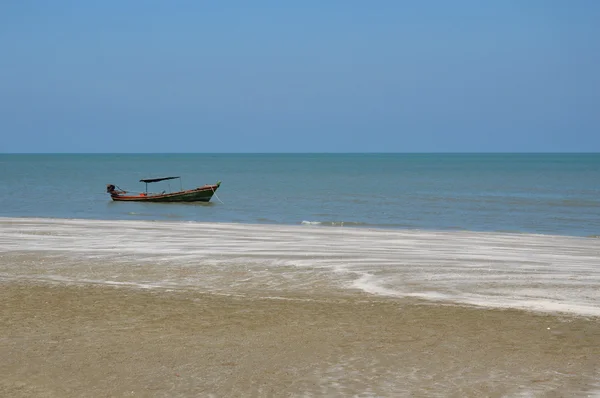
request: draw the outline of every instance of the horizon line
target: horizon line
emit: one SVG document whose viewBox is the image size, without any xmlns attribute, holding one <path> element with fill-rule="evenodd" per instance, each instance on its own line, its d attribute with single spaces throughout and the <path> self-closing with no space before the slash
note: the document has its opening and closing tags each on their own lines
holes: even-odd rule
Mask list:
<svg viewBox="0 0 600 398">
<path fill-rule="evenodd" d="M 327 155 L 366 155 L 370 154 L 377 155 L 407 155 L 438 154 L 443 155 L 448 154 L 465 155 L 469 154 L 474 155 L 497 154 L 497 155 L 508 154 L 521 154 L 525 155 L 530 154 L 600 154 L 600 151 L 565 151 L 561 152 L 555 151 L 483 151 L 479 152 L 475 151 L 418 151 L 396 152 L 329 152 L 325 151 L 305 152 L 277 152 L 272 152 L 0 152 L 0 155 L 314 155 L 318 154 Z"/>
</svg>

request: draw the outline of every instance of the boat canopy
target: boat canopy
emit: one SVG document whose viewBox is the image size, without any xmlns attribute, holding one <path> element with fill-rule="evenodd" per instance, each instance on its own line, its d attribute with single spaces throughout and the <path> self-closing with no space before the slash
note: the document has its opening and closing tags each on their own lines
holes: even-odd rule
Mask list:
<svg viewBox="0 0 600 398">
<path fill-rule="evenodd" d="M 174 179 L 181 178 L 177 176 L 178 177 L 165 177 L 159 178 L 145 179 L 141 179 L 140 182 L 148 183 L 152 183 L 161 181 Z"/>
</svg>

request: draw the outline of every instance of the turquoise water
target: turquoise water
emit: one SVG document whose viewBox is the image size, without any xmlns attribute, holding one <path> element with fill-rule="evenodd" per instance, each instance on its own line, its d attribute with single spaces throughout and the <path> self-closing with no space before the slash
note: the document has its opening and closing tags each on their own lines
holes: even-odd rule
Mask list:
<svg viewBox="0 0 600 398">
<path fill-rule="evenodd" d="M 600 154 L 205 154 L 0 155 L 0 217 L 29 217 L 197 221 L 279 224 L 319 224 L 328 226 L 520 232 L 586 236 L 600 236 Z M 182 176 L 183 189 L 221 181 L 222 185 L 210 204 L 170 204 L 114 203 L 104 191 L 106 184 L 111 183 L 128 190 L 142 191 L 144 186 L 138 179 L 170 175 Z M 176 180 L 150 186 L 158 191 L 180 189 L 180 183 Z"/>
</svg>

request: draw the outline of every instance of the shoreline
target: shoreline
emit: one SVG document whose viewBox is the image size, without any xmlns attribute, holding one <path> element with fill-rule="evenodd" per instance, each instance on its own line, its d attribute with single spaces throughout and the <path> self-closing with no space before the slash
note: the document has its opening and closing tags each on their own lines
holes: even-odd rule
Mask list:
<svg viewBox="0 0 600 398">
<path fill-rule="evenodd" d="M 244 222 L 222 221 L 178 220 L 164 219 L 131 219 L 119 218 L 111 219 L 89 218 L 77 218 L 34 216 L 0 216 L 0 222 L 23 222 L 30 221 L 45 222 L 49 221 L 60 222 L 87 222 L 110 223 L 158 223 L 182 225 L 188 224 L 197 225 L 247 226 L 252 227 L 298 228 L 302 230 L 320 229 L 329 230 L 361 230 L 377 232 L 424 233 L 492 235 L 505 236 L 536 236 L 552 238 L 600 239 L 600 234 L 584 235 L 569 235 L 538 233 L 523 231 L 485 230 L 471 230 L 458 227 L 445 229 L 398 227 L 388 227 L 378 224 L 330 221 L 300 221 L 296 223 Z M 200 204 L 201 207 L 208 204 Z M 336 223 L 330 226 L 329 223 Z"/>
<path fill-rule="evenodd" d="M 117 284 L 156 288 L 190 289 L 205 292 L 249 295 L 255 297 L 287 294 L 316 295 L 338 292 L 421 299 L 442 302 L 502 308 L 519 308 L 542 312 L 563 312 L 600 317 L 600 270 L 597 265 L 600 252 L 595 240 L 574 237 L 457 232 L 401 231 L 212 223 L 22 219 L 0 219 L 0 276 L 5 280 L 52 280 L 60 282 Z"/>
</svg>

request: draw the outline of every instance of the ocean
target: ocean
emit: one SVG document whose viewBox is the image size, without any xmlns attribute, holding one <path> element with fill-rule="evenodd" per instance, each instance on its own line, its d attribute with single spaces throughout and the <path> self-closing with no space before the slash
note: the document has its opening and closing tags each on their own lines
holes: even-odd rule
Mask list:
<svg viewBox="0 0 600 398">
<path fill-rule="evenodd" d="M 600 154 L 238 154 L 0 155 L 0 323 L 0 375 L 0 396 L 357 396 L 555 397 L 600 396 Z M 156 184 L 156 190 L 175 190 L 223 181 L 209 204 L 153 204 L 112 202 L 104 189 L 109 182 L 129 191 L 145 190 L 140 178 L 179 176 L 183 179 Z"/>
<path fill-rule="evenodd" d="M 600 154 L 214 154 L 8 155 L 0 155 L 0 217 L 30 217 L 147 220 L 164 220 L 298 225 L 305 224 L 346 227 L 353 226 L 404 229 L 486 231 L 585 236 L 600 236 Z M 146 189 L 139 179 L 162 176 L 182 176 L 181 185 L 178 180 L 150 185 L 149 189 L 176 190 L 222 181 L 222 186 L 210 205 L 113 203 L 105 192 L 105 185 L 111 183 L 133 192 Z"/>
</svg>

